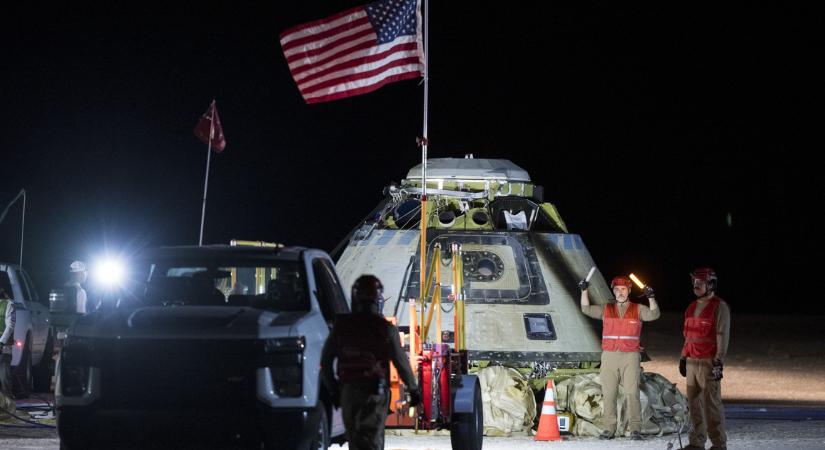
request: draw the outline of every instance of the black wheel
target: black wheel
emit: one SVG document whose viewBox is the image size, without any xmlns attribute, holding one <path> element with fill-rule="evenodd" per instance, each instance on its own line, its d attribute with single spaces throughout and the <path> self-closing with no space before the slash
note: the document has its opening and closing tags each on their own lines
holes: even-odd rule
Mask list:
<svg viewBox="0 0 825 450">
<path fill-rule="evenodd" d="M 22 354 L 20 364 L 12 371 L 13 385 L 13 390 L 15 398 L 26 398 L 31 394 L 33 380 L 31 354 L 31 346 L 30 339 L 27 338 Z"/>
<path fill-rule="evenodd" d="M 483 439 L 483 407 L 480 390 L 477 385 L 474 390 L 473 413 L 456 413 L 452 415 L 452 421 L 450 431 L 451 446 L 453 450 L 481 450 Z"/>
<path fill-rule="evenodd" d="M 47 339 L 42 358 L 38 365 L 33 368 L 33 391 L 42 393 L 51 391 L 51 383 L 53 372 L 53 358 L 54 338 L 52 332 L 50 331 Z"/>
<path fill-rule="evenodd" d="M 312 450 L 326 450 L 330 444 L 330 431 L 329 422 L 325 405 L 319 402 L 317 409 L 319 419 L 317 428 L 309 447 Z"/>
</svg>

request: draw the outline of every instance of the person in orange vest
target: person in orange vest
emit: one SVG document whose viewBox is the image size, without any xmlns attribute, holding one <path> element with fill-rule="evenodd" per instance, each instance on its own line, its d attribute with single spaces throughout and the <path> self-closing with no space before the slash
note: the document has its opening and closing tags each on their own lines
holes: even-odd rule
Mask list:
<svg viewBox="0 0 825 450">
<path fill-rule="evenodd" d="M 641 409 L 639 388 L 641 369 L 641 353 L 640 338 L 643 321 L 650 321 L 658 319 L 660 315 L 653 288 L 646 286 L 643 291 L 649 301 L 650 307 L 628 301 L 632 284 L 630 279 L 617 275 L 610 284 L 616 300 L 605 305 L 591 305 L 588 292 L 589 283 L 583 279 L 579 284 L 581 291 L 581 308 L 583 313 L 591 318 L 603 320 L 602 352 L 600 369 L 603 397 L 603 431 L 599 434 L 599 439 L 614 439 L 617 423 L 616 405 L 619 383 L 621 383 L 627 399 L 628 409 L 628 428 L 631 440 L 641 440 Z"/>
<path fill-rule="evenodd" d="M 714 270 L 707 267 L 695 269 L 691 274 L 694 294 L 697 298 L 688 307 L 685 313 L 683 333 L 685 340 L 681 355 L 679 369 L 681 375 L 687 378 L 687 396 L 691 421 L 693 426 L 689 436 L 689 445 L 684 449 L 703 449 L 709 436 L 712 444 L 711 449 L 726 449 L 726 435 L 720 382 L 723 375 L 723 361 L 728 348 L 730 324 L 730 311 L 726 302 L 715 295 L 717 276 Z"/>
</svg>

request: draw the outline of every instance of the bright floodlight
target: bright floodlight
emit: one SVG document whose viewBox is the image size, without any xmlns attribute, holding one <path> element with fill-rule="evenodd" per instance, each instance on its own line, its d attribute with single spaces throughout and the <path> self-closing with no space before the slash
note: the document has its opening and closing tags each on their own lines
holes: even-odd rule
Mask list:
<svg viewBox="0 0 825 450">
<path fill-rule="evenodd" d="M 106 258 L 99 261 L 96 266 L 94 275 L 97 282 L 105 286 L 110 287 L 116 286 L 123 283 L 126 272 L 125 267 L 120 260 L 112 258 Z"/>
</svg>

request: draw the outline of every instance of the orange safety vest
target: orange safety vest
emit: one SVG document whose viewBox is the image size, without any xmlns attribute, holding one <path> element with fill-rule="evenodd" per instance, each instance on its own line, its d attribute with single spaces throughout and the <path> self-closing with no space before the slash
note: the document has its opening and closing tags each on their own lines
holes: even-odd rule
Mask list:
<svg viewBox="0 0 825 450">
<path fill-rule="evenodd" d="M 634 303 L 630 303 L 622 318 L 618 314 L 618 308 L 615 304 L 611 303 L 604 306 L 603 323 L 602 350 L 606 351 L 633 352 L 640 352 L 640 339 L 642 324 L 640 317 L 638 304 Z"/>
<path fill-rule="evenodd" d="M 691 302 L 685 314 L 683 333 L 685 340 L 682 352 L 682 356 L 694 358 L 715 358 L 717 349 L 715 318 L 716 311 L 720 302 L 718 297 L 713 296 L 709 299 L 707 304 L 697 317 L 693 317 L 699 301 Z"/>
</svg>

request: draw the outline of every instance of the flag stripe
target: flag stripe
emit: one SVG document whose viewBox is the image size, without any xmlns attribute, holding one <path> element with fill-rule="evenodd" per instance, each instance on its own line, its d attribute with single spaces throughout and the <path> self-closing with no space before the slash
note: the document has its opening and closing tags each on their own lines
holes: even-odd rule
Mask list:
<svg viewBox="0 0 825 450">
<path fill-rule="evenodd" d="M 330 55 L 326 55 L 323 59 L 312 61 L 306 64 L 295 66 L 290 66 L 293 76 L 297 82 L 303 78 L 316 72 L 351 59 L 365 56 L 371 53 L 369 50 L 375 47 L 375 41 L 371 39 L 365 42 L 361 42 L 351 48 L 347 48 Z"/>
<path fill-rule="evenodd" d="M 325 18 L 297 25 L 291 28 L 286 30 L 280 34 L 280 41 L 282 45 L 296 39 L 298 39 L 334 28 L 345 22 L 352 20 L 354 18 L 346 16 L 352 16 L 356 18 L 361 15 L 366 15 L 361 5 Z"/>
<path fill-rule="evenodd" d="M 417 56 L 417 46 L 415 42 L 398 42 L 391 45 L 384 45 L 377 47 L 373 47 L 368 51 L 359 51 L 348 54 L 324 64 L 305 71 L 300 74 L 293 76 L 300 87 L 313 80 L 326 76 L 331 73 L 348 68 L 357 68 L 362 65 L 366 67 L 376 67 L 375 63 L 388 58 L 397 58 L 398 56 L 392 53 L 396 53 L 402 56 Z"/>
<path fill-rule="evenodd" d="M 304 93 L 313 91 L 315 86 L 325 86 L 328 82 L 345 78 L 369 78 L 379 71 L 398 65 L 400 60 L 405 64 L 419 63 L 416 52 L 394 52 L 376 61 L 364 64 L 360 64 L 355 68 L 345 68 L 315 79 L 300 83 L 298 86 L 300 91 Z"/>
<path fill-rule="evenodd" d="M 305 97 L 306 103 L 310 104 L 336 100 L 368 93 L 378 89 L 384 85 L 394 82 L 408 79 L 417 78 L 421 74 L 417 71 L 411 72 L 402 73 L 385 78 L 379 83 L 355 89 L 337 92 L 331 94 L 315 97 Z"/>
<path fill-rule="evenodd" d="M 286 56 L 318 49 L 330 45 L 335 42 L 360 33 L 366 30 L 372 31 L 373 29 L 367 17 L 365 17 L 356 21 L 315 36 L 311 36 L 290 42 L 282 47 Z"/>
<path fill-rule="evenodd" d="M 372 29 L 367 29 L 361 31 L 355 35 L 330 43 L 320 48 L 295 53 L 287 57 L 287 61 L 291 68 L 296 68 L 309 63 L 314 64 L 335 54 L 362 43 L 366 43 L 375 44 L 377 41 L 377 37 Z"/>
<path fill-rule="evenodd" d="M 413 72 L 420 75 L 420 65 L 417 58 L 409 58 L 398 60 L 378 69 L 349 76 L 340 77 L 302 91 L 301 92 L 306 99 L 327 93 L 335 93 L 345 90 L 356 89 L 380 83 L 386 78 L 400 73 Z"/>
</svg>

